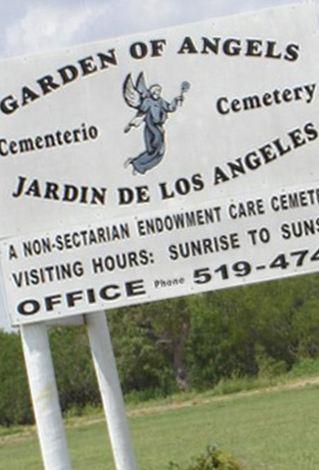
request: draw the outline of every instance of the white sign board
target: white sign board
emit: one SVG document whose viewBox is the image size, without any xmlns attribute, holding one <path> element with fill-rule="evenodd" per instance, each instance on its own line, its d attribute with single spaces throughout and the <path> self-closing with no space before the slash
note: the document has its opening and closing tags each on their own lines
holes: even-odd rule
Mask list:
<svg viewBox="0 0 319 470">
<path fill-rule="evenodd" d="M 8 304 L 13 325 L 60 318 L 70 315 L 129 305 L 288 276 L 308 272 L 319 271 L 319 244 L 318 240 L 319 224 L 318 210 L 319 204 L 319 186 L 304 185 L 284 191 L 261 192 L 250 198 L 235 198 L 171 210 L 110 220 L 97 224 L 2 241 L 1 248 Z"/>
<path fill-rule="evenodd" d="M 0 116 L 1 124 L 0 147 L 0 238 L 84 223 L 157 210 L 188 204 L 198 204 L 219 198 L 267 188 L 271 189 L 315 180 L 317 161 L 318 114 L 316 105 L 318 72 L 316 52 L 314 47 L 315 9 L 314 5 L 295 5 L 219 19 L 75 47 L 58 53 L 2 61 L 0 83 Z"/>
<path fill-rule="evenodd" d="M 318 156 L 319 126 L 315 26 L 314 5 L 298 5 L 174 28 L 122 39 L 82 46 L 56 55 L 11 61 L 4 68 L 2 89 L 10 90 L 0 101 L 0 113 L 2 118 L 0 192 L 1 253 L 8 308 L 13 325 L 62 318 L 107 308 L 129 305 L 309 272 L 318 271 L 319 258 L 317 209 L 319 202 Z"/>
</svg>

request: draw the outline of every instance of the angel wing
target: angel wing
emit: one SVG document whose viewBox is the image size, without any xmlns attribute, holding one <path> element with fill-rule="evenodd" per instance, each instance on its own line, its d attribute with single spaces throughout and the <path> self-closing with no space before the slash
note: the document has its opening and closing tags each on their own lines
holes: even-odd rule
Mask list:
<svg viewBox="0 0 319 470">
<path fill-rule="evenodd" d="M 135 86 L 131 74 L 128 75 L 125 80 L 123 86 L 123 95 L 126 102 L 129 106 L 138 109 L 142 102 L 144 98 L 148 96 L 148 89 L 146 85 L 145 78 L 143 72 L 141 72 L 138 77 Z"/>
</svg>

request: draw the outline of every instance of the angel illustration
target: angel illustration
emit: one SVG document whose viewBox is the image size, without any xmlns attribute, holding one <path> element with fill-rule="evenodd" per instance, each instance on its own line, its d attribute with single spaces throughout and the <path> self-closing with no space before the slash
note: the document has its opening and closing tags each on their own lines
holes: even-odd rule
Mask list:
<svg viewBox="0 0 319 470">
<path fill-rule="evenodd" d="M 135 85 L 130 73 L 126 78 L 123 87 L 123 93 L 126 103 L 131 107 L 137 110 L 135 117 L 127 125 L 124 130 L 125 134 L 132 129 L 140 126 L 144 121 L 144 139 L 146 149 L 136 157 L 128 159 L 125 163 L 125 168 L 132 164 L 133 173 L 145 174 L 146 171 L 150 170 L 160 163 L 165 153 L 165 136 L 164 125 L 168 117 L 168 113 L 173 113 L 184 102 L 184 94 L 191 88 L 188 82 L 182 82 L 180 95 L 173 99 L 170 103 L 161 98 L 162 88 L 159 84 L 155 84 L 148 88 L 145 81 L 144 73 L 140 72 Z"/>
</svg>

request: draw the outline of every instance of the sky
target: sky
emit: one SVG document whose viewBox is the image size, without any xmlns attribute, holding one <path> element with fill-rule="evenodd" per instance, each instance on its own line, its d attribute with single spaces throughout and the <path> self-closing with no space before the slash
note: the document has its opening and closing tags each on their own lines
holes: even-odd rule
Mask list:
<svg viewBox="0 0 319 470">
<path fill-rule="evenodd" d="M 179 24 L 207 19 L 212 17 L 228 15 L 291 3 L 300 3 L 302 0 L 190 0 L 8 0 L 1 0 L 0 31 L 0 58 L 8 58 L 14 56 L 25 55 L 61 49 L 69 46 L 142 31 L 146 31 Z M 8 328 L 4 305 L 0 292 L 0 327 Z"/>
<path fill-rule="evenodd" d="M 246 11 L 251 11 L 272 6 L 292 3 L 287 0 L 140 0 L 1 0 L 0 27 L 0 57 L 6 57 L 36 53 L 59 49 L 68 46 L 136 32 L 150 30 L 168 26 Z"/>
</svg>

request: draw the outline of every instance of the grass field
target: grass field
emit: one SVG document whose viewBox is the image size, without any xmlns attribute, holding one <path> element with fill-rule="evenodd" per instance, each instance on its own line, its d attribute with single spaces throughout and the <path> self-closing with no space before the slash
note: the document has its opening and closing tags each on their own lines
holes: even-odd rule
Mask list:
<svg viewBox="0 0 319 470">
<path fill-rule="evenodd" d="M 262 390 L 219 397 L 210 397 L 206 394 L 197 396 L 190 401 L 176 404 L 140 407 L 130 410 L 130 425 L 140 470 L 167 470 L 170 459 L 186 466 L 190 463 L 192 457 L 203 453 L 208 444 L 218 443 L 222 448 L 230 452 L 242 462 L 244 469 L 251 470 L 267 469 L 276 470 L 319 470 L 319 386 L 312 384 L 297 388 L 293 387 Z M 114 468 L 105 427 L 102 415 L 70 420 L 67 431 L 74 470 L 110 470 Z M 35 433 L 31 430 L 30 434 L 15 434 L 0 438 L 0 470 L 38 470 L 43 469 Z"/>
</svg>

